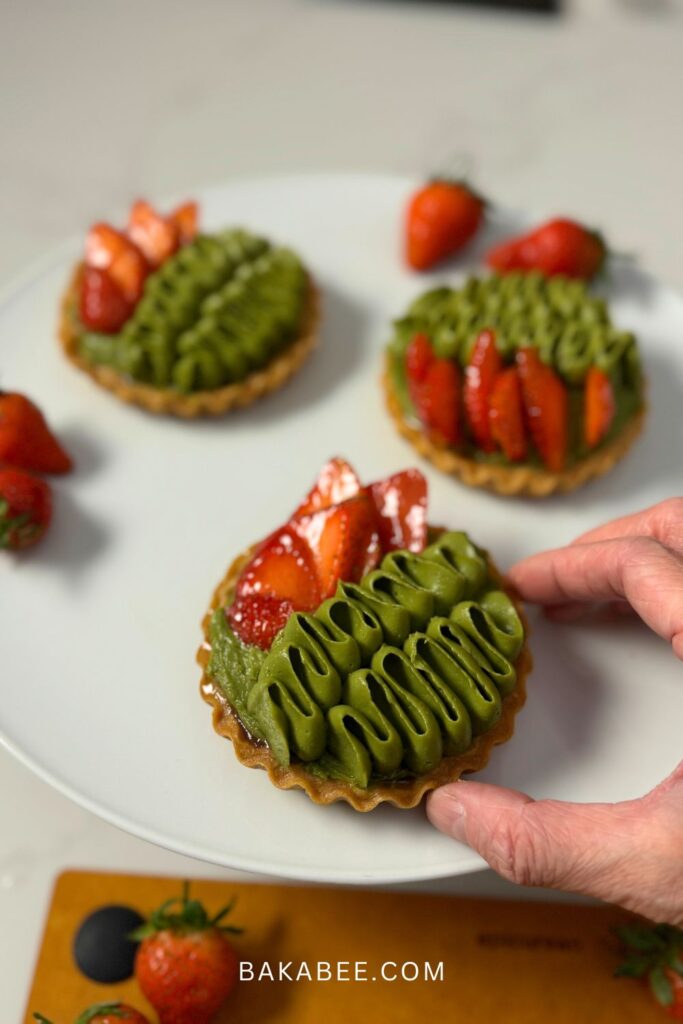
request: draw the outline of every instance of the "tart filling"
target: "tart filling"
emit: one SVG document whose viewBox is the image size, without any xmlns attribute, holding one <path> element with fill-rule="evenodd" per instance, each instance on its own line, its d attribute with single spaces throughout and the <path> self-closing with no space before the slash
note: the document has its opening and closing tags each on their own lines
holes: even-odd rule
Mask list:
<svg viewBox="0 0 683 1024">
<path fill-rule="evenodd" d="M 537 272 L 470 277 L 460 289 L 438 288 L 421 295 L 395 325 L 388 349 L 388 388 L 408 426 L 420 429 L 428 438 L 474 462 L 503 467 L 524 465 L 561 474 L 614 442 L 643 410 L 643 381 L 635 336 L 612 325 L 606 302 L 588 292 L 584 283 L 559 276 L 548 278 Z M 411 347 L 417 337 L 429 346 L 429 369 L 411 368 Z M 493 351 L 486 355 L 483 339 L 488 334 L 493 340 Z M 419 379 L 421 371 L 430 378 L 427 382 Z"/>
<path fill-rule="evenodd" d="M 326 785 L 335 799 L 346 799 L 362 810 L 405 789 L 398 803 L 412 807 L 426 789 L 484 765 L 493 744 L 510 736 L 512 714 L 524 701 L 524 680 L 530 665 L 522 616 L 487 556 L 463 532 L 426 530 L 426 483 L 415 470 L 393 477 L 375 502 L 376 526 L 369 531 L 354 513 L 352 530 L 337 532 L 339 510 L 374 493 L 372 487 L 309 513 L 297 514 L 252 554 L 205 622 L 207 643 L 198 656 L 205 669 L 204 695 L 215 705 L 216 692 L 242 727 L 239 740 L 266 751 L 270 777 L 277 785 L 302 785 L 318 802 L 328 802 Z M 295 553 L 297 561 L 308 559 L 296 542 L 283 544 L 284 535 L 310 538 L 323 598 L 303 610 L 293 607 L 291 565 L 278 565 L 276 552 Z M 325 534 L 331 523 L 344 549 L 353 548 L 355 569 L 335 579 L 327 573 Z M 261 614 L 279 625 L 268 634 L 244 618 Z M 399 497 L 409 486 L 414 504 Z M 281 620 L 273 601 L 286 607 Z M 294 583 L 302 604 L 304 594 L 298 581 Z"/>
</svg>

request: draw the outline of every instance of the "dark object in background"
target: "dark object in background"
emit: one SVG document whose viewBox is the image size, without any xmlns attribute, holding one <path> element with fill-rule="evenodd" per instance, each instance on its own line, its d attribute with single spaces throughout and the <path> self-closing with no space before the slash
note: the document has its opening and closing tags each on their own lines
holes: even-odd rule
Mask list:
<svg viewBox="0 0 683 1024">
<path fill-rule="evenodd" d="M 129 979 L 134 974 L 134 960 L 138 943 L 129 938 L 130 934 L 144 922 L 144 918 L 135 910 L 121 905 L 112 905 L 100 908 L 84 919 L 75 936 L 73 948 L 74 958 L 79 969 L 90 980 L 101 983 L 114 983 Z"/>
<path fill-rule="evenodd" d="M 541 13 L 559 13 L 561 6 L 561 0 L 447 0 L 450 2 L 473 7 L 490 7 L 508 10 L 517 10 Z"/>
</svg>

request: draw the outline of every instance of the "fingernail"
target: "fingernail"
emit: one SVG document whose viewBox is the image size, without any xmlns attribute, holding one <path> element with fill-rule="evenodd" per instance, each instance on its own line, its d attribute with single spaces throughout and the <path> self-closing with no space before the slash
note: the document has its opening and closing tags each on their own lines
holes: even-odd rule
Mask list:
<svg viewBox="0 0 683 1024">
<path fill-rule="evenodd" d="M 441 831 L 461 842 L 466 842 L 465 829 L 465 807 L 455 795 L 444 790 L 433 793 L 428 802 L 427 809 L 428 816 L 433 825 Z"/>
</svg>

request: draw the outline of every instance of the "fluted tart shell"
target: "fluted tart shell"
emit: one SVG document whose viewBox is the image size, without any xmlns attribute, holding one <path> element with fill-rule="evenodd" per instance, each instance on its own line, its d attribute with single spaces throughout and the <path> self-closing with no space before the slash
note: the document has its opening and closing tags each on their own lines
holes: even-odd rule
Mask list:
<svg viewBox="0 0 683 1024">
<path fill-rule="evenodd" d="M 281 388 L 300 368 L 312 352 L 318 341 L 317 331 L 320 317 L 320 294 L 311 276 L 307 274 L 307 291 L 303 316 L 298 336 L 267 364 L 240 381 L 210 390 L 203 390 L 185 394 L 170 388 L 159 388 L 136 381 L 121 374 L 110 366 L 93 364 L 79 353 L 79 333 L 74 326 L 71 311 L 79 296 L 84 267 L 81 262 L 74 269 L 61 303 L 58 335 L 64 354 L 71 363 L 90 377 L 94 382 L 112 393 L 123 402 L 140 407 L 151 413 L 189 419 L 220 416 L 236 408 L 248 406 L 260 398 Z"/>
<path fill-rule="evenodd" d="M 508 740 L 513 734 L 516 714 L 524 705 L 526 698 L 526 682 L 533 663 L 528 643 L 529 627 L 525 614 L 515 594 L 508 590 L 499 572 L 490 561 L 488 565 L 490 578 L 508 593 L 524 626 L 525 638 L 523 647 L 515 663 L 517 678 L 515 689 L 503 699 L 501 717 L 491 729 L 476 737 L 470 748 L 462 754 L 443 758 L 433 770 L 416 778 L 393 783 L 376 781 L 364 789 L 344 780 L 320 778 L 308 772 L 304 763 L 294 762 L 287 766 L 280 765 L 264 742 L 253 738 L 244 727 L 229 701 L 207 672 L 211 652 L 210 627 L 212 616 L 216 609 L 229 606 L 234 599 L 236 583 L 242 571 L 257 549 L 255 545 L 235 559 L 214 592 L 209 608 L 202 622 L 204 640 L 197 653 L 197 660 L 202 670 L 200 689 L 202 697 L 213 709 L 213 727 L 219 735 L 231 740 L 237 759 L 247 767 L 264 769 L 273 785 L 281 789 L 302 788 L 314 803 L 326 805 L 343 800 L 359 812 L 369 812 L 384 801 L 404 810 L 415 807 L 427 792 L 449 782 L 456 781 L 462 774 L 479 771 L 485 767 L 495 746 Z"/>
</svg>

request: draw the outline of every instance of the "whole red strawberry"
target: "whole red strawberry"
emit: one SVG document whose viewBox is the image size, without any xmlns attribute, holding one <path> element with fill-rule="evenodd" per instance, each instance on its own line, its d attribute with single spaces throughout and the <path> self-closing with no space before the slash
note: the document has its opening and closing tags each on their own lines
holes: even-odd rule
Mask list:
<svg viewBox="0 0 683 1024">
<path fill-rule="evenodd" d="M 459 251 L 473 238 L 482 223 L 485 206 L 484 201 L 464 182 L 439 179 L 430 182 L 413 194 L 408 205 L 405 224 L 405 255 L 408 265 L 415 270 L 426 270 Z"/>
<path fill-rule="evenodd" d="M 652 994 L 657 1002 L 672 1019 L 683 1020 L 683 931 L 673 926 L 662 924 L 651 927 L 635 924 L 616 929 L 616 933 L 629 957 L 615 971 L 616 976 L 647 980 Z"/>
<path fill-rule="evenodd" d="M 79 1015 L 74 1024 L 149 1024 L 148 1018 L 133 1008 L 121 1002 L 111 1002 L 93 1005 Z M 37 1012 L 32 1017 L 41 1024 L 52 1024 L 49 1020 Z"/>
<path fill-rule="evenodd" d="M 136 954 L 135 975 L 143 993 L 159 1014 L 159 1024 L 209 1024 L 234 988 L 238 978 L 240 958 L 225 933 L 238 934 L 242 930 L 222 923 L 232 908 L 232 902 L 211 919 L 201 903 L 189 898 L 189 887 L 186 882 L 181 898 L 166 901 L 133 936 L 142 941 Z"/>
<path fill-rule="evenodd" d="M 23 470 L 10 467 L 0 468 L 0 549 L 19 550 L 27 548 L 37 543 L 48 528 L 52 515 L 52 501 L 50 488 L 46 482 Z"/>
<path fill-rule="evenodd" d="M 558 217 L 543 224 L 529 233 L 506 241 L 489 250 L 486 259 L 488 265 L 499 272 L 539 270 L 548 276 L 559 275 L 587 280 L 592 279 L 603 267 L 607 254 L 607 248 L 600 234 L 575 221 Z"/>
<path fill-rule="evenodd" d="M 0 392 L 0 463 L 6 463 L 13 466 L 38 472 L 60 474 L 68 472 L 72 467 L 72 460 L 48 427 L 43 415 L 36 405 L 20 393 Z"/>
</svg>

